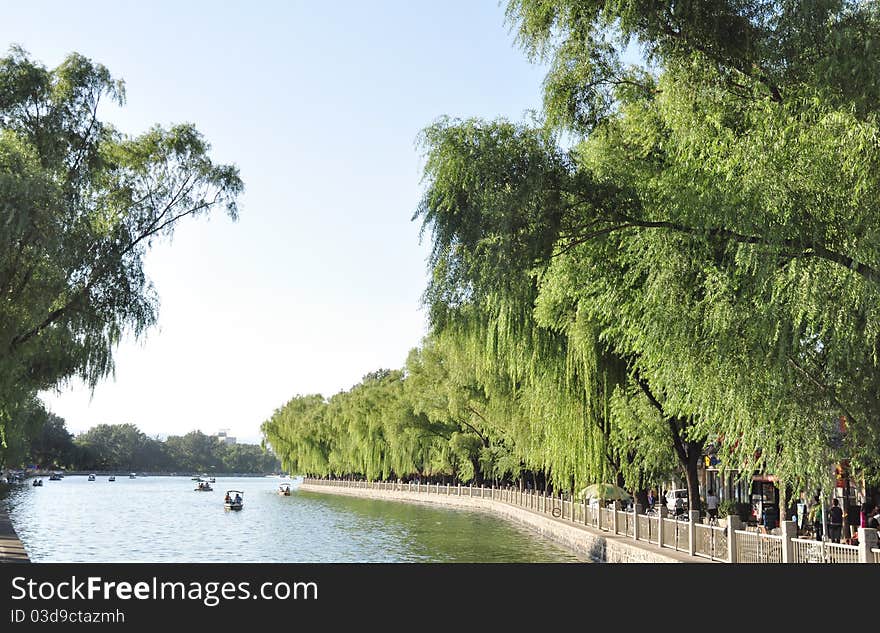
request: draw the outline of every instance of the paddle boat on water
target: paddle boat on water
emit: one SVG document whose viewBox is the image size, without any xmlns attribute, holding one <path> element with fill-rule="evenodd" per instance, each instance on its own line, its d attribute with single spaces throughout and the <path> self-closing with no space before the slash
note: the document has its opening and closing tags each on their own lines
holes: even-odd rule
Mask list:
<svg viewBox="0 0 880 633">
<path fill-rule="evenodd" d="M 43 486 L 43 480 L 40 478 L 36 479 L 35 478 L 32 484 L 34 486 Z"/>
<path fill-rule="evenodd" d="M 95 481 L 96 479 L 96 478 L 95 474 L 89 474 L 88 477 L 88 481 Z"/>
<path fill-rule="evenodd" d="M 213 489 L 207 481 L 199 481 L 194 489 L 196 491 L 212 491 Z"/>
<path fill-rule="evenodd" d="M 132 472 L 129 474 L 129 478 L 131 479 L 135 479 L 136 477 L 136 473 Z"/>
<path fill-rule="evenodd" d="M 238 511 L 242 510 L 243 504 L 243 491 L 231 490 L 227 490 L 224 502 L 224 506 L 226 510 L 231 510 Z"/>
<path fill-rule="evenodd" d="M 52 481 L 59 481 L 63 478 L 60 472 L 54 472 L 50 475 L 49 480 Z"/>
<path fill-rule="evenodd" d="M 116 480 L 115 475 L 111 475 L 108 479 L 108 481 L 113 482 Z"/>
<path fill-rule="evenodd" d="M 290 496 L 291 492 L 289 483 L 284 483 L 279 485 L 278 494 L 282 496 Z"/>
</svg>

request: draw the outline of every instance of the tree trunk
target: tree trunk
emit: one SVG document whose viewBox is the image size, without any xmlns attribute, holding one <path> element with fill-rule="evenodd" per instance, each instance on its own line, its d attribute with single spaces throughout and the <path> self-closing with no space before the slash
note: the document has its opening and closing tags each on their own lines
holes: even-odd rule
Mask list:
<svg viewBox="0 0 880 633">
<path fill-rule="evenodd" d="M 687 482 L 688 496 L 688 506 L 689 510 L 701 510 L 701 504 L 699 490 L 698 467 L 699 460 L 702 455 L 703 441 L 686 441 L 687 450 L 684 463 Z"/>
<path fill-rule="evenodd" d="M 778 514 L 781 527 L 783 521 L 788 518 L 787 498 L 788 498 L 786 486 L 783 482 L 779 481 L 778 483 L 779 496 L 778 500 L 779 510 Z"/>
<path fill-rule="evenodd" d="M 479 457 L 474 457 L 471 459 L 472 463 L 474 472 L 474 476 L 473 480 L 475 485 L 479 486 L 484 483 L 484 478 L 479 466 Z"/>
</svg>

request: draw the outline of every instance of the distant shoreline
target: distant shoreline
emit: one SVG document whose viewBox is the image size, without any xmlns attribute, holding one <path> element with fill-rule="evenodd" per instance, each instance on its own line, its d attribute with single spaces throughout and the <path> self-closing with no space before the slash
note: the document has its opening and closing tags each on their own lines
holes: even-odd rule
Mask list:
<svg viewBox="0 0 880 633">
<path fill-rule="evenodd" d="M 47 477 L 54 472 L 59 472 L 65 476 L 86 476 L 92 474 L 99 476 L 107 476 L 128 477 L 131 472 L 135 473 L 136 477 L 168 476 L 195 477 L 206 475 L 209 477 L 262 477 L 293 478 L 275 473 L 207 473 L 195 471 L 183 472 L 122 471 L 118 470 L 105 471 L 101 470 L 84 470 L 68 471 L 57 469 L 51 470 L 42 470 L 28 473 L 27 477 Z"/>
</svg>

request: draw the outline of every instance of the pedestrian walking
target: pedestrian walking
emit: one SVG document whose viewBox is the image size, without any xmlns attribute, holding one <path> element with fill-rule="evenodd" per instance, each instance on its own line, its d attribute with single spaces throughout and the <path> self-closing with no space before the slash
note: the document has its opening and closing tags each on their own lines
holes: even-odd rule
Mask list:
<svg viewBox="0 0 880 633">
<path fill-rule="evenodd" d="M 819 496 L 814 496 L 813 503 L 809 511 L 808 517 L 814 532 L 814 536 L 817 541 L 822 540 L 823 534 L 823 525 L 822 508 Z"/>
<path fill-rule="evenodd" d="M 868 519 L 867 527 L 871 528 L 880 529 L 880 505 L 874 508 L 873 513 Z"/>
<path fill-rule="evenodd" d="M 860 513 L 860 527 L 864 528 L 868 527 L 868 520 L 872 513 L 872 507 L 869 502 L 865 501 L 861 506 Z"/>
<path fill-rule="evenodd" d="M 839 543 L 840 541 L 843 524 L 843 512 L 839 504 L 839 500 L 836 498 L 832 498 L 832 506 L 829 511 L 828 530 L 830 540 L 834 543 Z"/>
<path fill-rule="evenodd" d="M 706 502 L 708 515 L 710 522 L 717 523 L 718 511 L 718 498 L 713 489 L 709 489 L 707 493 Z"/>
</svg>

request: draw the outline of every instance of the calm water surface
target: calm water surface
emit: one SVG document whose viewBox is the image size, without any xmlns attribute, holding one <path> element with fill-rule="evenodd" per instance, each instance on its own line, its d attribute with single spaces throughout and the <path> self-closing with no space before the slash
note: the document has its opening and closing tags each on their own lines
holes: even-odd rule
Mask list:
<svg viewBox="0 0 880 633">
<path fill-rule="evenodd" d="M 291 497 L 277 495 L 279 478 L 217 478 L 213 492 L 196 492 L 190 477 L 140 477 L 132 479 L 120 474 L 113 483 L 105 475 L 90 483 L 85 476 L 68 476 L 59 482 L 45 479 L 42 487 L 33 487 L 30 480 L 12 487 L 0 504 L 7 512 L 32 562 L 541 562 L 578 562 L 582 559 L 531 532 L 482 512 L 437 509 L 422 505 L 300 492 L 294 479 Z M 244 490 L 244 509 L 240 512 L 225 511 L 222 500 L 227 489 Z"/>
</svg>

